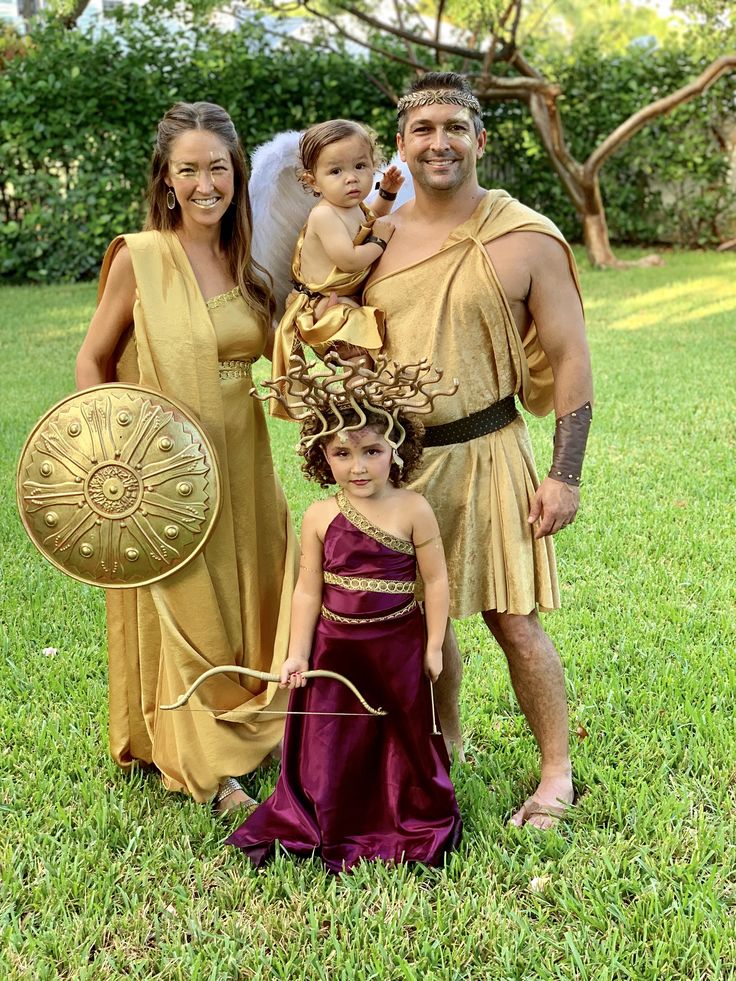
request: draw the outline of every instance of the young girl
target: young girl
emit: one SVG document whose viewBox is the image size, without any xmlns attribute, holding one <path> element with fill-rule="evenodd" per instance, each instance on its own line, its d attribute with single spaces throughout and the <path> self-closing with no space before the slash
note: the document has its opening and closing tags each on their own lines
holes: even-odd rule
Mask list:
<svg viewBox="0 0 736 981">
<path fill-rule="evenodd" d="M 383 218 L 390 210 L 404 179 L 397 167 L 391 166 L 384 171 L 379 187 L 379 194 L 370 211 L 361 203 L 373 188 L 373 175 L 380 161 L 374 140 L 365 128 L 353 121 L 338 119 L 314 125 L 304 132 L 299 140 L 300 180 L 319 198 L 298 238 L 292 258 L 291 274 L 294 287 L 277 331 L 273 363 L 274 377 L 285 374 L 290 355 L 299 349 L 302 341 L 321 355 L 338 343 L 345 354 L 353 346 L 377 354 L 382 345 L 384 326 L 383 314 L 377 308 L 360 306 L 353 296 L 358 293 L 374 262 L 380 257 L 393 233 L 393 224 Z M 334 293 L 339 301 L 328 306 Z"/>
<path fill-rule="evenodd" d="M 338 484 L 337 495 L 313 504 L 303 517 L 301 570 L 293 600 L 289 654 L 281 673 L 281 685 L 293 688 L 286 727 L 281 773 L 274 793 L 229 838 L 256 866 L 265 860 L 277 842 L 298 856 L 319 855 L 330 872 L 348 869 L 362 858 L 438 865 L 459 840 L 461 822 L 449 774 L 449 762 L 443 740 L 434 725 L 431 686 L 442 670 L 442 645 L 448 613 L 448 582 L 436 517 L 423 497 L 398 485 L 410 476 L 421 456 L 421 425 L 395 412 L 392 419 L 373 396 L 329 416 L 324 404 L 303 423 L 304 471 L 323 486 Z M 387 710 L 384 718 L 362 713 L 351 692 L 333 680 L 316 679 L 306 687 L 302 674 L 308 667 L 336 671 L 349 677 L 369 703 Z M 425 622 L 413 594 L 417 566 L 424 583 Z M 329 354 L 325 366 L 329 372 L 336 356 Z"/>
</svg>

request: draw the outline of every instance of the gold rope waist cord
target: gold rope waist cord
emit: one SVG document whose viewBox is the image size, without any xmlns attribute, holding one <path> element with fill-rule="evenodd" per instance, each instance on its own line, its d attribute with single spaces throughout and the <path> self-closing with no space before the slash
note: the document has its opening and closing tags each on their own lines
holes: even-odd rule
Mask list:
<svg viewBox="0 0 736 981">
<path fill-rule="evenodd" d="M 413 598 L 410 603 L 403 607 L 387 614 L 370 617 L 346 617 L 336 613 L 328 609 L 323 605 L 321 609 L 321 615 L 326 619 L 332 622 L 357 625 L 377 623 L 394 620 L 404 616 L 417 608 L 417 602 Z"/>
</svg>

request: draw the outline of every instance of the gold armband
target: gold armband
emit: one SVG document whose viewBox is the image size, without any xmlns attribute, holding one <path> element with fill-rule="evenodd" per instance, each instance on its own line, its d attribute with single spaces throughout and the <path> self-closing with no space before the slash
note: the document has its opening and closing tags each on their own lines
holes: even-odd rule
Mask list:
<svg viewBox="0 0 736 981">
<path fill-rule="evenodd" d="M 415 544 L 414 548 L 417 550 L 433 542 L 437 542 L 439 547 L 441 547 L 442 543 L 441 535 L 437 535 L 420 543 Z"/>
</svg>

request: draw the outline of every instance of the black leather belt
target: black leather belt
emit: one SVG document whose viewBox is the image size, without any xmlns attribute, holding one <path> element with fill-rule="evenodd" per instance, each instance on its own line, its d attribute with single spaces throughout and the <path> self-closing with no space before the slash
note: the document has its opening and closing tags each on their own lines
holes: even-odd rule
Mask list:
<svg viewBox="0 0 736 981">
<path fill-rule="evenodd" d="M 515 420 L 518 415 L 514 396 L 510 395 L 487 407 L 461 419 L 435 426 L 426 427 L 423 442 L 424 447 L 441 446 L 465 442 L 503 428 Z"/>
</svg>

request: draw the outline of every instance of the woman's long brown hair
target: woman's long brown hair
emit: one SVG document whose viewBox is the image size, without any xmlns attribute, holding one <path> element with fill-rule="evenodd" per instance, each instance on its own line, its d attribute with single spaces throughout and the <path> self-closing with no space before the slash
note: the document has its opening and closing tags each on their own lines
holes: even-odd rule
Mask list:
<svg viewBox="0 0 736 981">
<path fill-rule="evenodd" d="M 172 211 L 167 207 L 166 198 L 169 189 L 166 180 L 173 141 L 183 133 L 193 130 L 210 131 L 222 141 L 230 153 L 234 174 L 234 199 L 221 222 L 220 243 L 228 258 L 230 272 L 245 298 L 256 312 L 270 324 L 274 307 L 270 275 L 252 258 L 252 216 L 248 191 L 248 170 L 245 154 L 231 118 L 225 110 L 218 105 L 206 102 L 181 103 L 171 106 L 158 125 L 157 136 L 152 157 L 148 191 L 148 212 L 145 224 L 145 230 L 173 231 L 180 226 L 181 216 L 178 204 Z"/>
</svg>

